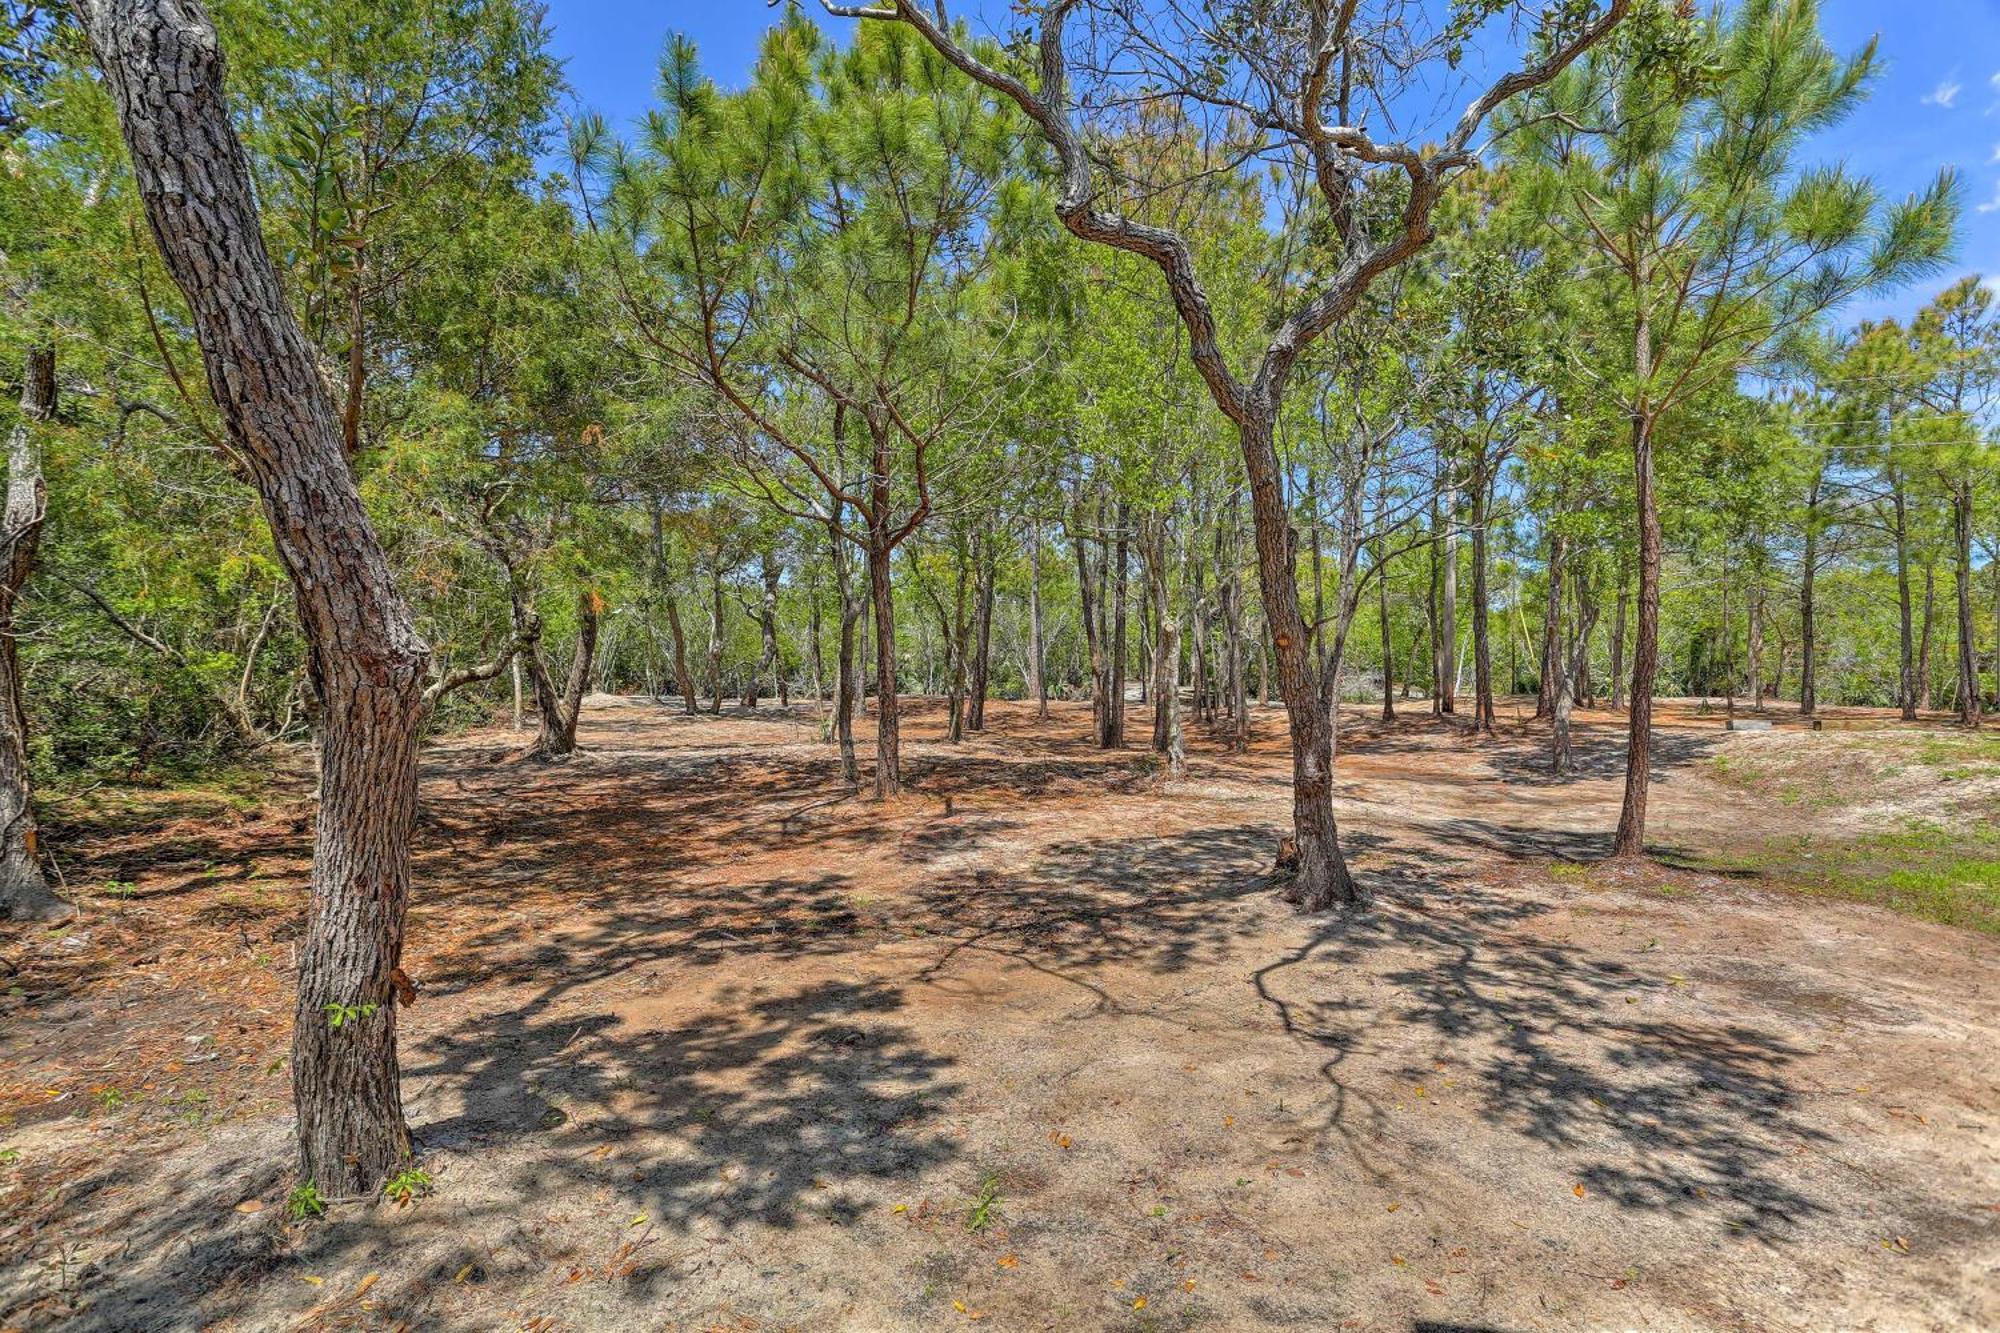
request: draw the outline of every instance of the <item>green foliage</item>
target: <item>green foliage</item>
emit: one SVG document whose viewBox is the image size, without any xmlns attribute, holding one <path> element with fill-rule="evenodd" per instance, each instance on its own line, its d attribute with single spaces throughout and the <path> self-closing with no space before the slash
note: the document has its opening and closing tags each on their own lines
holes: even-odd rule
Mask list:
<svg viewBox="0 0 2000 1333">
<path fill-rule="evenodd" d="M 294 1187 L 288 1194 L 285 1205 L 286 1214 L 295 1222 L 302 1222 L 325 1216 L 327 1209 L 327 1202 L 321 1195 L 314 1181 L 308 1178 Z"/>
</svg>

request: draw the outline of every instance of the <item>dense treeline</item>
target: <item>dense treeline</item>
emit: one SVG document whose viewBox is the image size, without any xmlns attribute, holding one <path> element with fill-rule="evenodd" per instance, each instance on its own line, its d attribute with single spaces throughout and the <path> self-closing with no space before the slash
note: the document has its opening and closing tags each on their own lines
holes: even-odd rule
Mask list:
<svg viewBox="0 0 2000 1333">
<path fill-rule="evenodd" d="M 1472 90 L 1434 143 L 1379 143 L 1358 127 L 1456 58 L 1498 6 L 1464 3 L 1435 31 L 1323 4 L 1206 33 L 1108 4 L 1051 8 L 1036 50 L 988 45 L 902 0 L 830 31 L 781 12 L 747 81 L 718 87 L 683 41 L 665 52 L 657 108 L 627 137 L 588 115 L 567 123 L 541 12 L 522 0 L 222 0 L 212 12 L 265 249 L 388 572 L 380 606 L 430 646 L 412 726 L 534 717 L 539 753 L 567 753 L 586 691 L 644 691 L 694 711 L 812 700 L 847 778 L 885 796 L 899 790 L 898 696 L 943 696 L 952 741 L 983 728 L 988 698 L 1089 698 L 1100 744 L 1150 746 L 1177 773 L 1186 727 L 1239 744 L 1289 713 L 1309 906 L 1352 898 L 1327 796 L 1341 713 L 1430 711 L 1488 732 L 1530 694 L 1561 773 L 1579 700 L 1631 709 L 1635 754 L 1621 850 L 1643 845 L 1646 716 L 1652 694 L 1713 696 L 1749 708 L 1869 704 L 1979 716 L 2000 705 L 2000 296 L 1974 276 L 1943 286 L 1912 321 L 1842 327 L 1845 301 L 1943 277 L 1957 212 L 1955 180 L 1899 202 L 1815 155 L 1812 139 L 1863 101 L 1877 57 L 1827 49 L 1811 2 L 1549 4 L 1508 78 Z M 117 92 L 115 24 L 182 21 L 178 5 L 95 0 L 68 14 L 10 6 L 11 83 L 0 120 L 0 356 L 9 396 L 7 749 L 45 789 L 201 768 L 325 731 L 341 638 L 298 612 L 309 581 L 256 434 L 215 386 L 229 355 L 174 240 L 180 185 L 143 190 L 128 154 L 148 107 Z M 35 878 L 31 813 L 19 797 L 9 856 Z M 1158 701 L 1145 735 L 1127 733 L 1127 698 Z"/>
</svg>

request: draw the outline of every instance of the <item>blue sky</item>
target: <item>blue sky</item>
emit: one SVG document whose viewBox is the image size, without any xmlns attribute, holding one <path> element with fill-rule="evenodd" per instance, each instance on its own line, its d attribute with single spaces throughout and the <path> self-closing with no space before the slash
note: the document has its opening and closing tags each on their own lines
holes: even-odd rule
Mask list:
<svg viewBox="0 0 2000 1333">
<path fill-rule="evenodd" d="M 1824 138 L 1820 157 L 1872 175 L 1895 198 L 1922 187 L 1942 166 L 1957 168 L 1964 180 L 1964 218 L 1955 273 L 1980 271 L 2000 281 L 2000 0 L 1823 0 L 1823 23 L 1835 48 L 1846 51 L 1879 34 L 1884 70 L 1862 112 Z M 707 71 L 723 84 L 739 83 L 748 75 L 760 35 L 778 14 L 761 0 L 670 0 L 664 4 L 625 0 L 548 0 L 553 39 L 580 105 L 604 114 L 621 132 L 651 104 L 658 59 L 669 31 L 682 30 L 698 42 Z M 1847 319 L 1907 313 L 1948 281 L 1942 278 L 1913 289 L 1847 309 Z"/>
</svg>

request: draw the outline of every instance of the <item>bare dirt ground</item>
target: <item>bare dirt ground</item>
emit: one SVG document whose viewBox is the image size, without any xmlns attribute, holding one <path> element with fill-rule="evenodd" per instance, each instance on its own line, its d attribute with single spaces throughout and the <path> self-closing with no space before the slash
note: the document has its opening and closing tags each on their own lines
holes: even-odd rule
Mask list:
<svg viewBox="0 0 2000 1333">
<path fill-rule="evenodd" d="M 1260 711 L 1253 752 L 1228 756 L 1195 734 L 1189 780 L 1163 788 L 1143 753 L 1091 749 L 1083 709 L 993 705 L 991 731 L 956 748 L 939 743 L 941 708 L 914 704 L 906 762 L 919 791 L 887 809 L 844 796 L 807 712 L 693 719 L 647 701 L 595 700 L 572 762 L 523 765 L 504 729 L 455 738 L 430 750 L 406 964 L 424 994 L 402 1017 L 406 1105 L 433 1192 L 408 1206 L 345 1204 L 312 1226 L 287 1220 L 289 990 L 310 843 L 301 776 L 257 795 L 154 805 L 143 819 L 79 821 L 67 849 L 80 917 L 0 944 L 0 1328 L 827 1329 L 1974 1329 L 2000 1326 L 2000 939 L 1700 868 L 1821 819 L 1821 809 L 1719 780 L 1717 755 L 1847 762 L 1881 736 L 1732 734 L 1684 709 L 1664 715 L 1652 830 L 1667 864 L 1635 873 L 1594 866 L 1616 816 L 1622 748 L 1615 717 L 1583 715 L 1583 777 L 1548 780 L 1541 734 L 1476 743 L 1427 717 L 1350 728 L 1339 767 L 1342 831 L 1375 904 L 1354 915 L 1303 917 L 1281 903 L 1267 872 L 1290 799 L 1280 713 Z"/>
</svg>

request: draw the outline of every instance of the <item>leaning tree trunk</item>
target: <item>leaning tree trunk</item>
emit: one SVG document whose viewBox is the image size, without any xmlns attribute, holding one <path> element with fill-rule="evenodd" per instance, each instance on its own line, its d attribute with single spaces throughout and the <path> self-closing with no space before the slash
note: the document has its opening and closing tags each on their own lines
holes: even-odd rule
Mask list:
<svg viewBox="0 0 2000 1333">
<path fill-rule="evenodd" d="M 1311 911 L 1359 901 L 1360 895 L 1339 848 L 1334 810 L 1331 719 L 1322 681 L 1317 681 L 1310 638 L 1300 609 L 1293 542 L 1273 437 L 1275 402 L 1266 414 L 1248 413 L 1237 424 L 1250 485 L 1262 601 L 1273 647 L 1278 685 L 1290 728 L 1293 764 L 1293 820 L 1298 863 L 1295 881 L 1286 896 Z"/>
<path fill-rule="evenodd" d="M 1632 440 L 1639 533 L 1638 583 L 1631 683 L 1626 777 L 1622 808 L 1614 843 L 1614 856 L 1633 857 L 1643 855 L 1650 777 L 1651 714 L 1658 655 L 1658 625 L 1662 555 L 1662 535 L 1654 489 L 1652 419 L 1642 411 L 1633 416 Z M 1641 333 L 1642 346 L 1649 335 Z"/>
<path fill-rule="evenodd" d="M 279 557 L 293 582 L 321 708 L 320 793 L 308 920 L 299 956 L 292 1063 L 302 1175 L 325 1197 L 366 1195 L 410 1150 L 399 1097 L 395 1012 L 416 793 L 416 738 L 429 651 L 398 592 L 343 449 L 337 413 L 311 348 L 293 318 L 260 232 L 248 162 L 229 120 L 221 52 L 213 27 L 193 0 L 74 0 L 122 125 L 141 199 L 167 268 L 184 295 L 214 398 L 235 451 L 257 487 Z"/>
<path fill-rule="evenodd" d="M 56 397 L 53 348 L 32 348 L 27 355 L 19 416 L 10 435 L 4 510 L 0 510 L 0 920 L 42 919 L 59 914 L 63 905 L 50 889 L 39 859 L 27 747 L 27 726 L 15 640 L 15 611 L 33 569 L 47 501 L 36 432 L 54 416 Z"/>
<path fill-rule="evenodd" d="M 540 721 L 536 752 L 551 757 L 562 757 L 574 752 L 581 705 L 595 656 L 603 606 L 602 599 L 595 590 L 585 590 L 578 598 L 578 639 L 563 689 L 557 694 L 537 653 L 531 667 L 536 683 Z"/>
<path fill-rule="evenodd" d="M 676 595 L 670 592 L 664 598 L 672 641 L 673 665 L 677 687 L 682 694 L 685 713 L 691 717 L 698 713 L 697 689 L 687 662 L 686 643 Z"/>
</svg>

